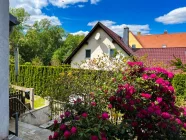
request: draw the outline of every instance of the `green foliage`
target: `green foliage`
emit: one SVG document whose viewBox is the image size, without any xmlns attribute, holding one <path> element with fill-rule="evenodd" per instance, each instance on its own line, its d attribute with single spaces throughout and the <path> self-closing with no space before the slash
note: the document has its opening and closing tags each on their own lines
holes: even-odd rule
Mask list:
<svg viewBox="0 0 186 140">
<path fill-rule="evenodd" d="M 175 59 L 173 60 L 171 60 L 171 66 L 175 66 L 176 70 L 183 70 L 181 71 L 186 72 L 186 64 L 183 64 L 183 63 L 180 58 L 177 58 L 174 56 Z"/>
<path fill-rule="evenodd" d="M 19 52 L 25 62 L 31 62 L 34 58 L 38 57 L 42 62 L 45 65 L 58 65 L 62 63 L 68 56 L 77 45 L 81 42 L 84 37 L 85 36 L 79 35 L 75 35 L 67 34 L 61 26 L 53 25 L 50 21 L 46 19 L 42 19 L 41 21 L 37 21 L 32 25 L 27 25 L 30 16 L 26 11 L 26 10 L 22 8 L 17 8 L 19 9 L 10 9 L 10 13 L 17 17 L 20 22 L 20 25 L 16 26 L 10 36 L 10 54 L 13 55 L 13 51 L 15 47 L 19 47 Z"/>
<path fill-rule="evenodd" d="M 38 95 L 46 95 L 46 93 L 50 87 L 51 86 L 50 83 L 52 83 L 58 78 L 60 73 L 64 71 L 68 71 L 70 69 L 69 66 L 63 65 L 65 66 L 57 67 L 45 66 L 41 66 L 23 65 L 19 66 L 19 71 L 18 82 L 16 82 L 15 71 L 14 65 L 10 65 L 10 83 L 16 85 L 27 87 L 31 87 L 35 89 L 35 94 Z"/>
<path fill-rule="evenodd" d="M 84 35 L 75 35 L 69 34 L 64 42 L 64 43 L 60 48 L 55 51 L 52 57 L 53 59 L 56 58 L 60 60 L 62 63 L 72 52 L 80 43 L 84 38 Z"/>
<path fill-rule="evenodd" d="M 175 75 L 175 76 L 172 82 L 172 83 L 176 91 L 177 96 L 180 97 L 186 101 L 186 74 L 179 74 Z"/>
</svg>

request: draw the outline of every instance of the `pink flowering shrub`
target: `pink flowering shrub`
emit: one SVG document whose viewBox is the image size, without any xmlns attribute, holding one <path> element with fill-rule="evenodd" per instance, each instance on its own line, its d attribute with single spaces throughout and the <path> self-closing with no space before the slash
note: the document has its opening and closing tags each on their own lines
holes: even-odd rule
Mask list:
<svg viewBox="0 0 186 140">
<path fill-rule="evenodd" d="M 91 94 L 90 98 L 83 101 L 75 101 L 74 104 L 67 104 L 65 113 L 61 117 L 61 122 L 54 121 L 54 126 L 53 128 L 54 132 L 53 136 L 49 136 L 50 140 L 60 139 L 79 140 L 105 140 L 132 139 L 137 138 L 138 140 L 155 139 L 177 139 L 181 140 L 186 138 L 185 132 L 186 126 L 186 108 L 177 107 L 175 104 L 176 95 L 173 86 L 171 85 L 171 81 L 174 76 L 174 74 L 161 68 L 148 68 L 144 67 L 142 62 L 128 62 L 128 66 L 122 74 L 117 77 L 112 79 L 112 85 L 110 85 L 110 89 L 101 88 L 98 92 L 98 94 Z M 120 123 L 113 123 L 111 120 L 111 114 L 108 114 L 109 110 L 113 110 L 122 114 L 122 119 Z"/>
<path fill-rule="evenodd" d="M 171 81 L 174 76 L 173 73 L 167 71 L 161 68 L 145 68 L 141 62 L 128 62 L 129 68 L 122 74 L 126 79 L 119 83 L 117 91 L 114 95 L 109 98 L 110 103 L 115 109 L 123 114 L 123 119 L 121 124 L 124 124 L 131 127 L 129 134 L 131 133 L 139 139 L 182 139 L 186 138 L 183 132 L 182 133 L 182 128 L 186 128 L 185 125 L 185 118 L 184 114 L 185 110 L 176 106 L 175 103 L 175 99 L 176 97 L 174 89 L 171 84 Z"/>
<path fill-rule="evenodd" d="M 66 107 L 66 111 L 61 116 L 61 122 L 55 123 L 57 122 L 55 119 L 54 124 L 52 129 L 54 132 L 53 136 L 49 136 L 49 140 L 59 140 L 57 139 L 64 140 L 62 139 L 67 140 L 65 139 L 72 140 L 105 140 L 114 139 L 115 134 L 114 133 L 115 126 L 109 121 L 110 117 L 108 113 L 105 109 L 101 109 L 100 104 L 97 104 L 98 100 L 94 98 L 96 98 L 97 97 L 93 97 L 88 101 L 81 101 L 78 98 L 79 101 L 74 101 L 74 104 L 67 104 Z"/>
</svg>

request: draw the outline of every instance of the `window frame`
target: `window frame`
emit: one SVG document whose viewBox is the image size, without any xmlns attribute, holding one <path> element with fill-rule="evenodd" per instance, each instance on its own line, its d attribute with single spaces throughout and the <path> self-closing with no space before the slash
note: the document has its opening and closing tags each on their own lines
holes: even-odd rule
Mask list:
<svg viewBox="0 0 186 140">
<path fill-rule="evenodd" d="M 114 57 L 114 54 L 116 49 L 110 48 L 109 51 L 109 55 L 110 57 Z M 111 54 L 111 50 L 113 50 L 113 54 Z"/>
<path fill-rule="evenodd" d="M 91 49 L 85 49 L 85 57 L 86 59 L 91 58 Z M 90 57 L 87 57 L 87 51 L 90 51 Z"/>
</svg>

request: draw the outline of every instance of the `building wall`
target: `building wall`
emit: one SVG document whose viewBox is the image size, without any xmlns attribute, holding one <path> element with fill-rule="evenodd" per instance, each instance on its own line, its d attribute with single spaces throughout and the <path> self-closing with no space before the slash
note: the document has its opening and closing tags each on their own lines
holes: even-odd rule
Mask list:
<svg viewBox="0 0 186 140">
<path fill-rule="evenodd" d="M 125 51 L 124 52 L 118 44 L 112 42 L 112 38 L 103 30 L 104 29 L 98 28 L 88 40 L 88 44 L 84 44 L 84 46 L 82 46 L 80 50 L 76 53 L 72 59 L 71 63 L 71 67 L 77 68 L 76 67 L 78 66 L 74 64 L 76 63 L 80 63 L 85 60 L 86 60 L 85 55 L 86 48 L 87 49 L 91 49 L 91 59 L 97 58 L 103 56 L 104 54 L 108 54 L 109 56 L 110 50 L 111 49 L 116 49 L 116 50 L 121 52 L 124 56 L 128 56 L 128 55 Z M 95 40 L 95 37 L 98 32 L 101 34 L 100 38 L 99 40 Z"/>
<path fill-rule="evenodd" d="M 141 45 L 131 32 L 129 32 L 129 44 L 132 48 L 133 43 L 134 44 L 136 45 L 136 48 L 143 48 Z"/>
<path fill-rule="evenodd" d="M 0 86 L 0 140 L 8 136 L 9 122 L 9 0 L 0 0 L 0 81 L 1 79 Z"/>
</svg>

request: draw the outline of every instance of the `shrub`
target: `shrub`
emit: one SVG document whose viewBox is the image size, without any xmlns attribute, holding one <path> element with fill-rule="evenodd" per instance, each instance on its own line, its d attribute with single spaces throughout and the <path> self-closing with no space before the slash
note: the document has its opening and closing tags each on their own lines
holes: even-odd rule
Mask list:
<svg viewBox="0 0 186 140">
<path fill-rule="evenodd" d="M 176 98 L 174 89 L 172 86 L 171 81 L 174 76 L 171 72 L 167 72 L 167 71 L 161 68 L 147 68 L 143 66 L 143 63 L 139 62 L 128 62 L 128 66 L 122 74 L 122 77 L 120 76 L 113 78 L 110 91 L 114 91 L 111 95 L 102 88 L 93 94 L 91 92 L 90 96 L 82 101 L 78 99 L 72 104 L 67 104 L 65 114 L 61 116 L 61 122 L 58 123 L 55 121 L 53 130 L 55 131 L 53 136 L 50 136 L 49 139 L 90 139 L 95 140 L 102 139 L 100 140 L 113 139 L 132 139 L 136 138 L 140 140 L 143 139 L 185 139 L 186 137 L 185 133 L 181 130 L 186 127 L 185 119 L 186 115 L 186 108 L 180 108 L 175 105 L 175 100 Z M 108 110 L 119 112 L 122 114 L 122 119 L 120 123 L 114 123 L 111 121 L 110 114 Z"/>
</svg>

